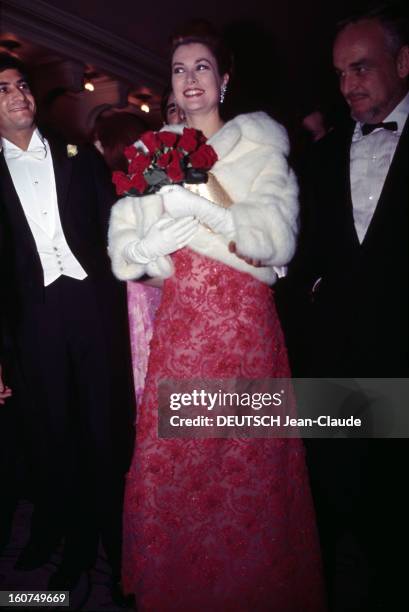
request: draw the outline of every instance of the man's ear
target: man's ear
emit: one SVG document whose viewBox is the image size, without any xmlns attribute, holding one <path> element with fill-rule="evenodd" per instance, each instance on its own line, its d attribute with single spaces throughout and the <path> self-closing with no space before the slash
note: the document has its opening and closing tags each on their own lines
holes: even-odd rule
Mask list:
<svg viewBox="0 0 409 612">
<path fill-rule="evenodd" d="M 400 78 L 406 78 L 409 74 L 409 45 L 404 45 L 399 51 L 396 61 L 397 71 Z"/>
</svg>

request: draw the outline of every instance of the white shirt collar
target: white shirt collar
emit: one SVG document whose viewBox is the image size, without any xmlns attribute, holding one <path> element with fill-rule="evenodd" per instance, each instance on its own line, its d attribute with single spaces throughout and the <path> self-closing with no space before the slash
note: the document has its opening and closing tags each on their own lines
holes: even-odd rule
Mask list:
<svg viewBox="0 0 409 612">
<path fill-rule="evenodd" d="M 45 138 L 41 134 L 37 127 L 33 133 L 27 150 L 31 150 L 36 148 L 41 147 L 47 148 L 47 142 Z M 0 142 L 0 153 L 3 149 L 6 150 L 11 150 L 15 149 L 21 151 L 21 148 L 16 145 L 10 141 L 3 137 L 1 137 Z"/>
<path fill-rule="evenodd" d="M 396 133 L 400 136 L 404 128 L 409 112 L 409 91 L 393 110 L 384 120 L 384 122 L 389 122 L 394 121 L 399 125 Z M 362 127 L 365 123 L 357 122 L 355 126 L 353 137 L 353 141 L 359 140 L 362 136 Z"/>
</svg>

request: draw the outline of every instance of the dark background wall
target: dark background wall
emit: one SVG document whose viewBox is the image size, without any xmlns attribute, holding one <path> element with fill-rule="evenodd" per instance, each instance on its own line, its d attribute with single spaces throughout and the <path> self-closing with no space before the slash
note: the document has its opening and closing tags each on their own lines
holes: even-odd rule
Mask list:
<svg viewBox="0 0 409 612">
<path fill-rule="evenodd" d="M 330 108 L 337 119 L 347 110 L 339 96 L 331 65 L 331 46 L 336 22 L 358 9 L 376 4 L 373 0 L 340 0 L 336 3 L 325 0 L 288 0 L 284 2 L 269 0 L 209 0 L 205 2 L 157 0 L 151 3 L 126 0 L 0 0 L 0 46 L 3 38 L 18 36 L 23 44 L 17 51 L 34 66 L 42 97 L 47 103 L 46 113 L 56 125 L 62 125 L 67 134 L 79 139 L 90 129 L 96 110 L 105 104 L 120 108 L 131 104 L 138 115 L 143 100 L 148 101 L 151 111 L 148 120 L 154 127 L 159 121 L 159 99 L 168 76 L 168 40 L 172 31 L 183 22 L 195 18 L 208 19 L 223 30 L 234 54 L 236 70 L 225 105 L 226 118 L 237 113 L 263 109 L 284 123 L 291 133 L 296 132 L 300 116 L 318 102 Z M 82 92 L 81 78 L 86 71 L 95 75 L 96 90 L 92 95 Z M 402 4 L 399 0 L 388 2 Z"/>
</svg>

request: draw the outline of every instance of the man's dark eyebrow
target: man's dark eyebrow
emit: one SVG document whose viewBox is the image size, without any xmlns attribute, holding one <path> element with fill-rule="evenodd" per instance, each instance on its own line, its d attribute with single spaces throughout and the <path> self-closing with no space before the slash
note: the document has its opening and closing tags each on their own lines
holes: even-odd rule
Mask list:
<svg viewBox="0 0 409 612">
<path fill-rule="evenodd" d="M 27 81 L 27 79 L 22 77 L 22 78 L 17 80 L 16 82 L 17 84 L 26 83 Z M 9 81 L 0 81 L 0 86 L 9 85 L 12 83 Z"/>
<path fill-rule="evenodd" d="M 349 64 L 348 63 L 348 67 L 349 69 L 353 69 L 361 67 L 364 65 L 369 66 L 367 65 L 371 65 L 371 61 L 366 58 L 362 58 L 362 59 L 356 61 Z M 339 73 L 343 72 L 341 69 L 336 66 L 334 66 L 334 70 Z"/>
<path fill-rule="evenodd" d="M 356 68 L 360 67 L 364 65 L 368 66 L 374 63 L 369 59 L 365 57 L 362 58 L 350 64 L 349 65 L 350 68 Z"/>
</svg>

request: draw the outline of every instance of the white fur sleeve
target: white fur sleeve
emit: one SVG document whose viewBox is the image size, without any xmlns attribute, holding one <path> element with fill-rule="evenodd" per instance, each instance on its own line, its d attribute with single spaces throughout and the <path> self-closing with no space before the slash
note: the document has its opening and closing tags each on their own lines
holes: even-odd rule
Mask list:
<svg viewBox="0 0 409 612">
<path fill-rule="evenodd" d="M 167 278 L 173 274 L 173 268 L 171 260 L 169 256 L 159 257 L 154 261 L 144 264 L 129 262 L 124 256 L 124 248 L 130 243 L 141 240 L 151 226 L 162 215 L 162 204 L 160 196 L 153 195 L 144 197 L 126 197 L 121 199 L 112 207 L 108 233 L 108 252 L 111 259 L 113 273 L 119 280 L 128 280 L 137 279 L 146 274 L 153 277 Z"/>
<path fill-rule="evenodd" d="M 266 161 L 247 193 L 243 198 L 230 207 L 235 225 L 235 237 L 237 249 L 240 254 L 262 260 L 266 265 L 283 266 L 288 264 L 294 254 L 298 229 L 298 185 L 293 171 L 289 168 L 283 147 L 277 148 L 269 147 L 270 151 L 267 155 L 263 146 L 264 151 L 260 152 L 259 163 L 262 157 Z M 253 155 L 258 154 L 253 150 Z"/>
</svg>

